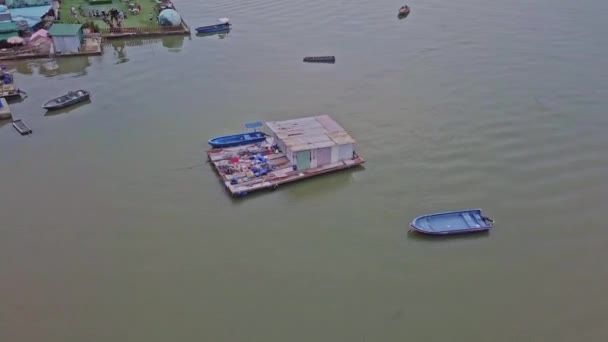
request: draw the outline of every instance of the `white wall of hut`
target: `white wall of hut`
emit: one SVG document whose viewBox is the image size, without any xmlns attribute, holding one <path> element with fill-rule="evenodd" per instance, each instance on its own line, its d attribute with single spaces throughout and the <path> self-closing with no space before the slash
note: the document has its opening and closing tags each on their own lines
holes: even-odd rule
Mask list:
<svg viewBox="0 0 608 342">
<path fill-rule="evenodd" d="M 313 168 L 320 167 L 329 164 L 344 160 L 351 160 L 353 156 L 354 144 L 350 144 L 338 145 L 310 150 L 310 167 Z M 285 143 L 274 133 L 272 135 L 274 141 L 287 158 L 292 164 L 297 164 L 297 161 L 295 157 L 295 153 L 288 149 Z"/>
</svg>

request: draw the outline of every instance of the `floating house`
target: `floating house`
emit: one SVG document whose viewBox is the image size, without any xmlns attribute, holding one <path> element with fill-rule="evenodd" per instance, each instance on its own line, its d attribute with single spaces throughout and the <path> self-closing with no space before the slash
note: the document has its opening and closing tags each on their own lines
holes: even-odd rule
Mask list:
<svg viewBox="0 0 608 342">
<path fill-rule="evenodd" d="M 52 39 L 55 53 L 63 54 L 64 53 L 76 53 L 80 52 L 84 39 L 82 24 L 61 24 L 55 23 L 49 28 L 48 34 Z"/>
<path fill-rule="evenodd" d="M 29 38 L 28 41 L 29 43 L 33 43 L 41 39 L 48 42 L 52 43 L 52 40 L 49 35 L 48 31 L 44 29 L 40 29 L 32 34 Z"/>
<path fill-rule="evenodd" d="M 233 196 L 241 196 L 254 191 L 269 188 L 275 189 L 281 184 L 292 182 L 326 173 L 361 165 L 365 162 L 355 151 L 355 139 L 328 115 L 315 116 L 283 121 L 265 122 L 268 131 L 266 141 L 260 143 L 223 148 L 212 149 L 207 152 L 208 156 L 221 178 L 222 182 Z"/>
<path fill-rule="evenodd" d="M 304 170 L 323 166 L 345 160 L 349 160 L 353 158 L 353 154 L 355 141 L 343 128 L 327 115 L 317 116 L 285 121 L 267 122 L 266 124 L 270 130 L 271 134 L 279 148 L 286 156 L 291 163 L 296 166 L 296 170 Z"/>
<path fill-rule="evenodd" d="M 48 31 L 44 29 L 40 29 L 30 36 L 29 40 L 27 41 L 27 45 L 32 48 L 34 48 L 40 53 L 46 53 L 50 54 L 54 53 L 52 39 L 48 35 Z"/>
</svg>

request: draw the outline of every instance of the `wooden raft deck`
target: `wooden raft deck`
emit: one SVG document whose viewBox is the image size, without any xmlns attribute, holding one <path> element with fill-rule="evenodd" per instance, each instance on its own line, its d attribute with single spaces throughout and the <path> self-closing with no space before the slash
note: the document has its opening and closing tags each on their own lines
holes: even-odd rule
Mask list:
<svg viewBox="0 0 608 342">
<path fill-rule="evenodd" d="M 315 168 L 294 171 L 292 164 L 283 153 L 274 153 L 270 149 L 273 143 L 270 137 L 265 143 L 244 145 L 221 149 L 211 149 L 207 151 L 210 162 L 220 177 L 220 180 L 228 190 L 232 196 L 244 196 L 252 192 L 264 189 L 275 189 L 282 184 L 293 182 L 327 173 L 359 166 L 365 162 L 363 158 L 355 154 L 353 159 L 334 163 Z M 262 155 L 266 158 L 269 169 L 267 174 L 256 176 L 251 167 L 256 166 L 256 162 L 250 159 L 253 155 Z M 238 179 L 238 183 L 234 184 L 233 178 Z"/>
</svg>

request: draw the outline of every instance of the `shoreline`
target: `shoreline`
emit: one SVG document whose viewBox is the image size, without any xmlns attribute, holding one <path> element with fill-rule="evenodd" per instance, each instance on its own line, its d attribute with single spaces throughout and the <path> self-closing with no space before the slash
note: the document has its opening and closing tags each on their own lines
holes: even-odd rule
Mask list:
<svg viewBox="0 0 608 342">
<path fill-rule="evenodd" d="M 90 40 L 87 42 L 92 43 L 93 50 L 89 50 L 69 53 L 60 53 L 38 52 L 23 46 L 8 49 L 0 52 L 0 61 L 55 58 L 82 56 L 89 56 L 102 55 L 104 40 L 115 40 L 129 38 L 144 38 L 170 36 L 191 36 L 191 29 L 182 17 L 179 25 L 173 26 L 135 27 L 107 28 L 99 29 L 99 32 L 85 34 L 85 40 Z M 60 24 L 62 21 L 54 21 L 52 25 L 56 23 Z M 177 8 L 172 4 L 172 9 L 177 11 Z M 90 45 L 83 43 L 82 47 Z"/>
</svg>

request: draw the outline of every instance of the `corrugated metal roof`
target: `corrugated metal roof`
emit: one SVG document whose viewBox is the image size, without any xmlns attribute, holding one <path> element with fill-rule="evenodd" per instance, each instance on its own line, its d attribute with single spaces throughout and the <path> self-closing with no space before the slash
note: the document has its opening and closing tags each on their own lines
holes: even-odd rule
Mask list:
<svg viewBox="0 0 608 342">
<path fill-rule="evenodd" d="M 0 33 L 10 32 L 17 31 L 18 29 L 17 24 L 13 22 L 9 21 L 10 22 L 0 22 Z"/>
<path fill-rule="evenodd" d="M 13 33 L 0 33 L 0 40 L 7 40 L 7 39 L 19 35 L 15 32 L 11 32 Z"/>
<path fill-rule="evenodd" d="M 52 25 L 48 31 L 49 36 L 76 36 L 80 30 L 82 26 L 82 24 L 60 24 L 56 23 Z"/>
<path fill-rule="evenodd" d="M 26 21 L 29 27 L 33 27 L 37 24 L 42 21 L 41 17 L 46 14 L 49 10 L 51 6 L 49 5 L 45 5 L 43 6 L 38 6 L 19 8 L 12 9 L 11 12 L 13 17 L 13 21 L 19 21 L 21 20 Z"/>
<path fill-rule="evenodd" d="M 266 122 L 266 124 L 271 131 L 276 134 L 278 138 L 282 140 L 288 149 L 294 152 L 298 151 L 314 149 L 355 143 L 355 140 L 337 123 L 332 118 L 326 115 L 315 116 L 283 121 Z"/>
</svg>

